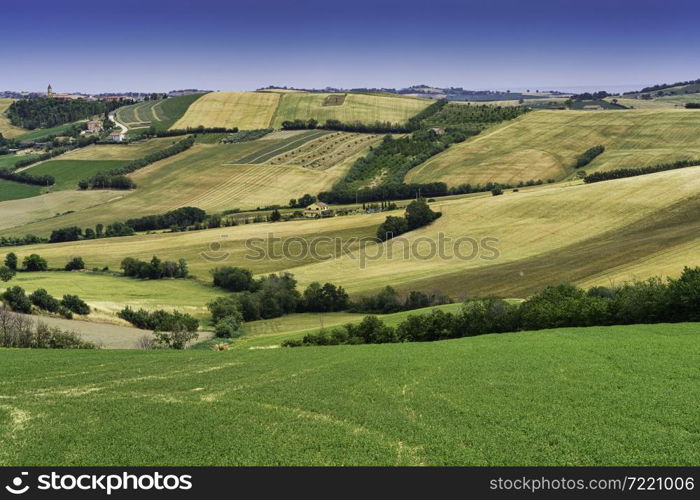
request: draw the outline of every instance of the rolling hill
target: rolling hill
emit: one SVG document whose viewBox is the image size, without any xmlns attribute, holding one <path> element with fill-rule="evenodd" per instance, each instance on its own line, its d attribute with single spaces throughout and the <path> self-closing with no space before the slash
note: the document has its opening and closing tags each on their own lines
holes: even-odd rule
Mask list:
<svg viewBox="0 0 700 500">
<path fill-rule="evenodd" d="M 693 429 L 697 428 L 697 323 L 566 329 L 495 335 L 427 343 L 225 351 L 92 351 L 8 350 L 1 353 L 8 362 L 0 365 L 0 465 L 210 465 L 694 465 L 700 458 Z"/>
<path fill-rule="evenodd" d="M 209 269 L 225 264 L 246 267 L 257 273 L 291 270 L 302 286 L 314 281 L 339 283 L 354 295 L 375 291 L 389 284 L 403 291 L 418 289 L 429 291 L 437 289 L 454 296 L 497 294 L 508 297 L 525 297 L 556 281 L 608 285 L 611 277 L 618 279 L 644 278 L 660 274 L 677 275 L 685 265 L 700 266 L 700 222 L 696 215 L 700 207 L 700 166 L 685 169 L 592 184 L 542 186 L 500 196 L 475 195 L 437 202 L 433 206 L 444 215 L 432 224 L 382 245 L 370 244 L 364 255 L 381 255 L 360 265 L 357 240 L 351 243 L 349 256 L 338 252 L 334 241 L 373 236 L 387 213 L 338 217 L 327 219 L 255 224 L 183 233 L 169 233 L 67 243 L 26 246 L 13 249 L 21 257 L 35 252 L 47 258 L 51 267 L 63 266 L 70 255 L 81 255 L 89 268 L 107 266 L 115 270 L 126 256 L 148 259 L 154 254 L 168 260 L 186 258 L 193 273 L 207 282 Z M 430 244 L 450 237 L 452 242 L 458 238 L 491 239 L 489 246 L 498 248 L 496 258 L 482 246 L 480 253 L 468 259 L 473 249 L 468 239 L 458 248 L 464 258 L 455 258 L 454 243 L 446 243 L 444 253 L 430 255 Z M 246 244 L 253 237 L 265 241 L 271 234 L 278 239 L 272 247 L 278 258 L 252 259 Z M 292 238 L 309 243 L 320 237 L 328 238 L 317 247 L 321 262 L 308 253 L 289 252 L 286 256 L 280 251 Z M 85 216 L 70 214 L 60 219 L 84 226 Z M 204 258 L 214 242 L 223 246 L 211 259 Z M 133 205 L 128 197 L 101 207 Z M 661 268 L 653 263 L 665 256 L 671 256 Z M 414 250 L 406 257 L 403 249 L 413 246 Z M 114 211 L 104 217 L 108 223 Z M 20 234 L 31 232 L 28 225 Z"/>
<path fill-rule="evenodd" d="M 0 133 L 6 138 L 15 138 L 27 133 L 29 131 L 11 124 L 6 115 L 7 110 L 14 100 L 5 98 L 0 98 Z"/>
<path fill-rule="evenodd" d="M 241 129 L 260 129 L 269 127 L 280 98 L 280 94 L 256 92 L 213 92 L 204 95 L 193 103 L 181 118 L 171 126 L 175 129 L 183 129 L 189 127 L 224 127 L 228 128 L 237 127 Z"/>
<path fill-rule="evenodd" d="M 489 182 L 514 183 L 531 180 L 564 179 L 573 173 L 576 158 L 589 148 L 603 144 L 607 150 L 584 168 L 586 172 L 669 163 L 677 160 L 700 159 L 700 137 L 697 133 L 700 122 L 700 114 L 694 110 L 629 110 L 588 112 L 568 111 L 535 111 L 496 127 L 462 143 L 456 144 L 410 171 L 406 177 L 406 182 L 423 182 L 442 181 L 453 187 L 462 183 L 483 184 Z"/>
<path fill-rule="evenodd" d="M 132 105 L 119 108 L 116 112 L 116 119 L 125 126 L 130 129 L 135 129 L 153 126 L 159 130 L 166 130 L 169 128 L 183 116 L 192 103 L 198 100 L 204 94 L 192 94 L 188 95 L 168 98 L 164 100 L 152 101 L 146 101 Z"/>
</svg>

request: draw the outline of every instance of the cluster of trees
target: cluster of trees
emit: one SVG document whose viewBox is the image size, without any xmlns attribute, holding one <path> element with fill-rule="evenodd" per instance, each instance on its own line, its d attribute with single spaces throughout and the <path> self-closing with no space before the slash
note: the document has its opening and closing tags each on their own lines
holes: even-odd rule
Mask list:
<svg viewBox="0 0 700 500">
<path fill-rule="evenodd" d="M 589 164 L 594 159 L 605 151 L 605 147 L 602 145 L 597 145 L 587 150 L 581 155 L 577 158 L 575 168 L 580 168 L 584 166 Z"/>
<path fill-rule="evenodd" d="M 377 238 L 381 241 L 385 241 L 404 233 L 428 225 L 441 216 L 441 212 L 434 212 L 429 206 L 424 198 L 420 198 L 408 204 L 403 217 L 393 216 L 388 216 L 385 220 L 379 227 L 377 231 Z"/>
<path fill-rule="evenodd" d="M 125 223 L 136 231 L 144 231 L 164 229 L 176 227 L 181 228 L 191 226 L 204 222 L 207 218 L 206 211 L 196 207 L 183 207 L 158 215 L 151 215 L 138 218 L 128 219 Z"/>
<path fill-rule="evenodd" d="M 199 326 L 199 321 L 188 314 L 177 311 L 170 312 L 164 310 L 148 311 L 144 309 L 134 310 L 128 306 L 117 313 L 118 317 L 130 323 L 138 328 L 159 331 L 171 331 L 183 328 L 189 332 L 196 332 Z"/>
<path fill-rule="evenodd" d="M 239 131 L 237 127 L 230 128 L 222 127 L 206 127 L 202 126 L 194 127 L 188 127 L 184 129 L 176 129 L 160 130 L 153 126 L 148 127 L 150 128 L 145 129 L 138 134 L 140 139 L 152 137 L 169 137 L 196 134 L 228 133 L 234 134 Z"/>
<path fill-rule="evenodd" d="M 425 119 L 422 123 L 423 127 L 436 127 L 448 129 L 458 129 L 469 135 L 475 135 L 482 131 L 486 126 L 503 121 L 514 119 L 530 111 L 529 108 L 517 106 L 502 106 L 466 104 L 450 104 L 442 108 L 432 116 Z"/>
<path fill-rule="evenodd" d="M 0 295 L 0 299 L 15 312 L 29 314 L 32 312 L 32 305 L 47 312 L 60 314 L 67 318 L 72 318 L 72 314 L 87 315 L 90 313 L 90 307 L 81 299 L 76 295 L 65 294 L 60 301 L 52 296 L 44 289 L 37 289 L 28 296 L 23 288 L 18 286 L 14 286 L 7 289 L 4 293 Z"/>
<path fill-rule="evenodd" d="M 47 243 L 48 239 L 29 234 L 21 237 L 12 237 L 14 236 L 6 237 L 0 237 L 0 247 L 13 246 L 19 246 L 35 244 L 42 243 Z"/>
<path fill-rule="evenodd" d="M 134 185 L 132 180 L 124 176 L 127 174 L 161 160 L 180 153 L 188 149 L 194 145 L 195 141 L 194 137 L 188 137 L 162 150 L 150 154 L 140 159 L 134 160 L 123 166 L 103 173 L 98 174 L 90 179 L 79 182 L 79 188 L 84 189 L 91 187 L 94 189 L 101 189 L 108 185 L 113 188 L 118 189 L 131 189 Z M 127 185 L 131 187 L 118 187 Z"/>
<path fill-rule="evenodd" d="M 130 178 L 125 175 L 118 175 L 106 173 L 99 173 L 88 179 L 79 180 L 78 186 L 80 190 L 95 189 L 105 189 L 128 190 L 137 188 L 135 182 Z"/>
<path fill-rule="evenodd" d="M 700 109 L 700 103 L 694 102 L 690 102 L 685 104 L 685 108 L 690 109 Z"/>
<path fill-rule="evenodd" d="M 684 168 L 700 165 L 700 160 L 680 160 L 675 162 L 644 167 L 630 168 L 624 168 L 606 171 L 599 171 L 591 173 L 584 178 L 584 183 L 593 183 L 602 181 L 636 176 L 671 170 L 675 169 Z"/>
<path fill-rule="evenodd" d="M 129 236 L 134 234 L 134 229 L 126 224 L 121 222 L 116 222 L 105 226 L 102 224 L 97 224 L 94 229 L 89 227 L 84 230 L 76 226 L 72 226 L 53 230 L 48 240 L 49 243 L 54 243 L 72 241 L 77 241 L 83 239 L 96 239 L 106 237 L 114 237 Z M 17 244 L 31 244 L 29 242 Z M 33 238 L 31 235 L 27 238 Z"/>
<path fill-rule="evenodd" d="M 286 130 L 313 129 L 322 129 L 351 132 L 370 133 L 407 133 L 412 130 L 406 125 L 395 123 L 378 121 L 370 124 L 357 121 L 345 123 L 335 119 L 328 119 L 325 123 L 321 124 L 315 119 L 312 118 L 307 120 L 298 119 L 294 120 L 287 120 L 282 123 L 282 128 Z"/>
<path fill-rule="evenodd" d="M 120 267 L 123 271 L 124 276 L 146 279 L 186 278 L 189 274 L 186 259 L 179 259 L 178 262 L 166 261 L 161 261 L 158 257 L 153 256 L 150 262 L 142 261 L 134 258 L 128 257 L 122 260 Z"/>
<path fill-rule="evenodd" d="M 665 89 L 679 86 L 683 86 L 695 84 L 700 84 L 700 79 L 695 80 L 683 81 L 670 84 L 659 84 L 644 88 L 639 91 L 639 93 L 643 93 L 652 92 Z M 638 92 L 632 91 L 630 92 L 625 92 L 625 94 L 633 94 Z"/>
<path fill-rule="evenodd" d="M 11 312 L 4 307 L 0 307 L 0 347 L 6 348 L 61 349 L 96 349 L 97 345 L 82 340 L 77 333 L 50 327 L 42 322 L 36 322 L 29 318 Z"/>
<path fill-rule="evenodd" d="M 30 272 L 40 272 L 48 270 L 48 262 L 38 254 L 32 254 L 25 257 L 20 268 L 17 255 L 12 251 L 6 255 L 4 262 L 4 266 L 0 267 L 0 278 L 3 281 L 9 281 L 16 271 L 20 270 Z M 64 267 L 64 270 L 69 271 L 85 269 L 85 263 L 81 257 L 77 256 L 71 258 Z M 4 280 L 3 276 L 10 276 Z"/>
<path fill-rule="evenodd" d="M 700 268 L 685 268 L 679 279 L 669 279 L 666 283 L 658 278 L 626 284 L 616 288 L 596 287 L 586 290 L 569 285 L 551 286 L 520 304 L 512 304 L 497 298 L 467 301 L 459 313 L 453 314 L 437 310 L 425 315 L 410 316 L 395 328 L 389 327 L 373 316 L 368 316 L 358 325 L 349 324 L 329 332 L 306 336 L 303 340 L 285 342 L 286 346 L 430 341 L 485 334 L 568 327 L 605 326 L 610 325 L 694 321 L 700 321 Z"/>
<path fill-rule="evenodd" d="M 92 101 L 81 99 L 62 100 L 51 98 L 33 98 L 14 101 L 6 111 L 7 116 L 13 125 L 32 130 L 36 128 L 48 128 L 98 115 L 105 115 L 121 106 L 135 103 L 131 100 L 111 101 L 102 100 Z"/>
<path fill-rule="evenodd" d="M 417 309 L 451 303 L 451 299 L 437 291 L 428 294 L 420 291 L 410 291 L 406 297 L 401 297 L 395 289 L 390 286 L 386 286 L 383 290 L 374 295 L 364 296 L 349 304 L 348 310 L 351 312 L 373 314 L 388 314 L 397 312 Z"/>
<path fill-rule="evenodd" d="M 309 194 L 305 194 L 298 199 L 290 199 L 289 204 L 289 208 L 305 208 L 318 200 L 315 196 Z"/>
<path fill-rule="evenodd" d="M 26 171 L 16 172 L 9 169 L 0 169 L 0 179 L 2 179 L 16 182 L 33 185 L 47 186 L 55 184 L 55 178 L 50 175 L 42 175 L 36 176 Z"/>
<path fill-rule="evenodd" d="M 237 143 L 246 142 L 258 139 L 272 132 L 274 129 L 255 129 L 253 130 L 247 130 L 239 131 L 228 136 L 220 141 L 223 143 Z"/>
<path fill-rule="evenodd" d="M 573 95 L 571 99 L 578 101 L 600 100 L 605 98 L 611 96 L 607 91 L 600 91 L 596 92 L 586 92 L 579 94 Z"/>
</svg>

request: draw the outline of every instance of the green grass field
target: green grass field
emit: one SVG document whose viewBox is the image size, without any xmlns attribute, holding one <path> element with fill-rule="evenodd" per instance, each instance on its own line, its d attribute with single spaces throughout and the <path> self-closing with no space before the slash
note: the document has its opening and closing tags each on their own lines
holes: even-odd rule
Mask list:
<svg viewBox="0 0 700 500">
<path fill-rule="evenodd" d="M 330 94 L 318 93 L 286 93 L 281 96 L 280 103 L 273 121 L 273 126 L 279 129 L 284 121 L 299 119 L 305 120 L 313 118 L 322 123 L 329 119 L 335 119 L 345 122 L 359 121 L 366 123 L 373 123 L 377 121 L 397 123 L 403 123 L 421 111 L 430 104 L 431 100 L 409 98 L 398 96 L 389 95 L 347 94 L 342 104 L 330 106 L 324 105 Z"/>
<path fill-rule="evenodd" d="M 116 119 L 130 129 L 153 126 L 159 130 L 167 130 L 186 113 L 187 109 L 204 94 L 190 94 L 192 95 L 181 96 L 168 98 L 164 100 L 152 101 L 146 101 L 132 105 L 119 108 L 116 112 Z"/>
<path fill-rule="evenodd" d="M 53 190 L 63 190 L 76 189 L 80 180 L 87 179 L 101 172 L 105 172 L 125 165 L 129 161 L 111 160 L 89 160 L 59 159 L 44 162 L 31 167 L 26 170 L 33 175 L 50 175 L 54 177 L 56 182 L 51 188 Z"/>
<path fill-rule="evenodd" d="M 153 352 L 0 350 L 0 465 L 503 465 L 695 465 L 700 458 L 695 431 L 698 427 L 697 324 L 677 324 L 568 329 L 484 336 L 430 343 L 259 350 Z"/>
<path fill-rule="evenodd" d="M 484 184 L 490 181 L 507 183 L 550 178 L 560 180 L 572 175 L 576 158 L 589 148 L 602 143 L 607 150 L 584 169 L 588 172 L 649 165 L 687 159 L 700 159 L 700 136 L 696 133 L 700 124 L 700 114 L 689 110 L 623 110 L 590 112 L 568 111 L 535 111 L 486 131 L 476 137 L 455 145 L 410 171 L 406 177 L 408 182 L 423 182 L 442 181 L 452 186 L 463 183 Z"/>
<path fill-rule="evenodd" d="M 31 185 L 0 179 L 0 202 L 15 200 L 33 197 L 39 195 L 44 188 L 40 186 Z"/>
<path fill-rule="evenodd" d="M 16 162 L 21 160 L 33 158 L 39 155 L 34 154 L 22 155 L 12 154 L 6 155 L 0 155 L 0 169 L 8 168 L 12 168 Z"/>
<path fill-rule="evenodd" d="M 15 139 L 22 141 L 26 140 L 30 141 L 32 140 L 36 141 L 41 140 L 51 135 L 58 136 L 64 135 L 73 125 L 83 122 L 84 120 L 73 122 L 60 125 L 52 128 L 36 129 L 15 137 Z"/>
<path fill-rule="evenodd" d="M 213 92 L 204 95 L 193 103 L 187 110 L 182 117 L 173 124 L 171 128 L 178 129 L 201 126 L 208 127 L 224 127 L 228 128 L 237 127 L 242 130 L 268 128 L 276 109 L 280 98 L 279 94 L 259 92 Z"/>
<path fill-rule="evenodd" d="M 227 295 L 224 291 L 194 280 L 140 280 L 98 272 L 69 272 L 55 271 L 47 272 L 19 273 L 10 284 L 23 287 L 28 292 L 43 288 L 56 297 L 61 297 L 65 294 L 77 294 L 93 308 L 98 311 L 90 317 L 121 322 L 113 315 L 128 304 L 133 308 L 181 310 L 208 322 L 209 314 L 205 304 L 217 297 Z M 112 271 L 119 272 L 119 267 L 115 266 Z"/>
</svg>

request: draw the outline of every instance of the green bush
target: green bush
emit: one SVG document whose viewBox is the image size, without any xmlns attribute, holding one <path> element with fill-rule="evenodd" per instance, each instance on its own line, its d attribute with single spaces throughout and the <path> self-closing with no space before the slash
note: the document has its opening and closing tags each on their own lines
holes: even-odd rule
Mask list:
<svg viewBox="0 0 700 500">
<path fill-rule="evenodd" d="M 80 257 L 74 257 L 67 263 L 64 269 L 67 271 L 77 270 L 81 270 L 85 269 L 85 264 L 82 258 Z"/>
<path fill-rule="evenodd" d="M 24 289 L 18 286 L 8 288 L 2 295 L 2 299 L 14 312 L 30 314 L 31 312 L 32 304 L 30 300 L 26 295 Z"/>
<path fill-rule="evenodd" d="M 29 271 L 47 271 L 48 267 L 47 261 L 43 258 L 36 254 L 31 254 L 23 259 L 23 266 L 24 270 Z"/>
<path fill-rule="evenodd" d="M 61 303 L 62 306 L 73 313 L 81 315 L 87 315 L 90 313 L 90 309 L 88 305 L 81 299 L 76 295 L 70 295 L 68 294 L 63 296 Z"/>
<path fill-rule="evenodd" d="M 61 304 L 57 299 L 51 296 L 45 289 L 41 288 L 36 290 L 32 293 L 29 296 L 30 301 L 37 307 L 43 310 L 54 313 L 59 311 Z"/>
<path fill-rule="evenodd" d="M 230 315 L 223 318 L 218 321 L 215 326 L 215 336 L 219 338 L 235 338 L 240 337 L 243 333 L 241 326 L 242 317 L 239 312 L 236 314 Z"/>
</svg>

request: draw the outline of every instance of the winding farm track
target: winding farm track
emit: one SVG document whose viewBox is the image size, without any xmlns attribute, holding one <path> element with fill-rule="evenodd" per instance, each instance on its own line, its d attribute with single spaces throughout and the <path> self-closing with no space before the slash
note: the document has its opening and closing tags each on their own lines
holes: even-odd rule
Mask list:
<svg viewBox="0 0 700 500">
<path fill-rule="evenodd" d="M 128 132 L 128 128 L 117 120 L 116 117 L 116 112 L 114 111 L 108 114 L 109 118 L 115 125 L 121 129 L 121 134 L 122 138 Z"/>
</svg>

